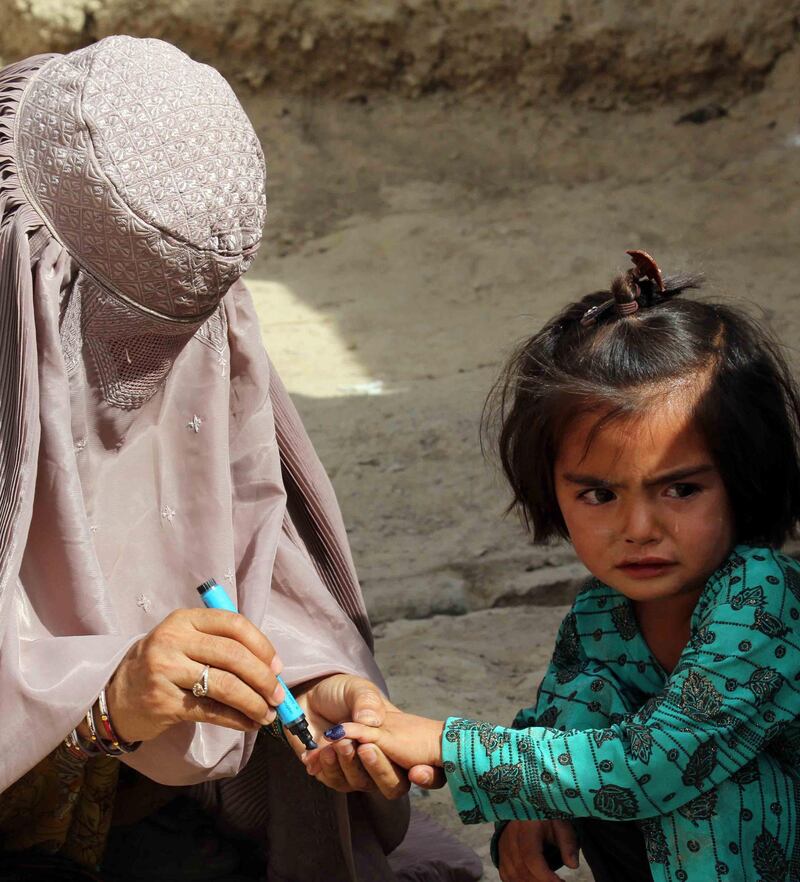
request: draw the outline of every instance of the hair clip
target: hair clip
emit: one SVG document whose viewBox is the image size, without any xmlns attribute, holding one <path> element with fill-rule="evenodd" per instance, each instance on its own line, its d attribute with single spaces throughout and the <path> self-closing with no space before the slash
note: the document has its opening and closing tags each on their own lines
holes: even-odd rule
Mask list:
<svg viewBox="0 0 800 882">
<path fill-rule="evenodd" d="M 626 253 L 630 256 L 635 268 L 638 272 L 636 279 L 646 278 L 652 281 L 660 293 L 665 291 L 665 287 L 660 269 L 653 258 L 646 252 L 642 250 L 627 250 Z"/>
</svg>

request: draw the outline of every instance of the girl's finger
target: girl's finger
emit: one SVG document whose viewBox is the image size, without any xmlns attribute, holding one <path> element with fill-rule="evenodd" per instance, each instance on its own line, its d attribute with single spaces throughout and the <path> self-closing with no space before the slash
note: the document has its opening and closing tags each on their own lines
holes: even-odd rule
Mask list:
<svg viewBox="0 0 800 882">
<path fill-rule="evenodd" d="M 562 878 L 550 869 L 542 851 L 534 852 L 528 849 L 520 862 L 524 872 L 528 873 L 527 877 L 533 882 L 563 882 Z"/>
<path fill-rule="evenodd" d="M 506 855 L 501 855 L 499 870 L 501 882 L 537 882 L 523 866 L 519 862 L 510 856 Z"/>
<path fill-rule="evenodd" d="M 357 747 L 358 756 L 370 779 L 386 799 L 396 799 L 408 792 L 410 786 L 407 776 L 400 768 L 390 761 L 380 749 L 371 744 L 362 744 Z"/>
<path fill-rule="evenodd" d="M 549 867 L 543 855 L 543 839 L 541 833 L 516 822 L 513 822 L 507 826 L 502 835 L 499 844 L 501 867 L 505 866 L 505 871 L 508 882 L 564 882 Z"/>
<path fill-rule="evenodd" d="M 340 768 L 350 788 L 356 791 L 366 791 L 375 789 L 375 785 L 364 767 L 356 751 L 356 746 L 348 739 L 343 739 L 335 744 L 333 749 L 338 757 Z"/>
<path fill-rule="evenodd" d="M 579 865 L 579 858 L 576 834 L 574 828 L 570 822 L 556 820 L 552 822 L 553 834 L 560 851 L 561 857 L 565 865 L 573 869 L 577 869 Z"/>
<path fill-rule="evenodd" d="M 345 737 L 361 743 L 379 743 L 381 736 L 381 729 L 368 726 L 352 722 L 334 725 L 323 733 L 323 737 L 320 741 L 320 747 L 333 743 Z"/>
</svg>

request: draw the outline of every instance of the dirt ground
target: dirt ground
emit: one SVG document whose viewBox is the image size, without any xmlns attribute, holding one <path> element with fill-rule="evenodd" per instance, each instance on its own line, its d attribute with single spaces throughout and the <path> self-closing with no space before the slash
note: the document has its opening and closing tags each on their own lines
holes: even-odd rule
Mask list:
<svg viewBox="0 0 800 882">
<path fill-rule="evenodd" d="M 377 102 L 243 96 L 269 156 L 271 209 L 267 240 L 250 278 L 269 352 L 294 396 L 339 495 L 378 639 L 378 655 L 397 703 L 434 716 L 455 713 L 504 722 L 532 698 L 561 616 L 582 571 L 567 547 L 534 548 L 513 519 L 501 517 L 508 497 L 494 467 L 480 454 L 479 425 L 483 402 L 509 350 L 567 299 L 605 285 L 626 263 L 625 248 L 640 247 L 652 252 L 665 270 L 692 269 L 707 273 L 706 295 L 750 304 L 771 322 L 796 364 L 800 303 L 795 263 L 800 243 L 800 126 L 796 101 L 799 54 L 784 54 L 762 92 L 703 109 L 704 123 L 679 120 L 698 104 L 662 105 L 650 110 L 604 112 L 557 105 L 545 110 L 492 100 L 438 95 L 412 102 L 390 97 Z M 415 797 L 481 852 L 490 878 L 487 828 L 461 828 L 442 793 Z"/>
</svg>

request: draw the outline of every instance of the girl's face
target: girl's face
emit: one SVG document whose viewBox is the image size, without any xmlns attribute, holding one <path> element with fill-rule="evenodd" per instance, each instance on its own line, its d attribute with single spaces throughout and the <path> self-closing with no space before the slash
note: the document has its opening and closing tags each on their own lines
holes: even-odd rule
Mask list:
<svg viewBox="0 0 800 882">
<path fill-rule="evenodd" d="M 735 542 L 734 518 L 726 490 L 703 437 L 694 424 L 687 405 L 669 398 L 641 417 L 615 420 L 597 432 L 587 450 L 590 433 L 603 412 L 599 410 L 576 419 L 565 434 L 555 466 L 555 486 L 558 503 L 577 554 L 593 575 L 636 602 L 701 591 L 709 576 L 725 561 Z"/>
</svg>

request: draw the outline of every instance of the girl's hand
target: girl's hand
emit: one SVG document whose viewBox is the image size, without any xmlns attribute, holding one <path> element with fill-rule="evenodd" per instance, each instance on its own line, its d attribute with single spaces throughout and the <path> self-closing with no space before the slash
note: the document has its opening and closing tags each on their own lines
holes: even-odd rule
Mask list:
<svg viewBox="0 0 800 882">
<path fill-rule="evenodd" d="M 114 727 L 119 737 L 127 741 L 149 741 L 180 721 L 211 723 L 240 731 L 253 731 L 275 719 L 273 707 L 284 699 L 284 691 L 275 678 L 282 666 L 270 641 L 244 616 L 226 611 L 198 608 L 177 610 L 169 615 L 147 635 L 132 646 L 110 680 L 106 694 Z M 190 690 L 200 678 L 205 664 L 210 665 L 207 697 L 195 697 Z"/>
<path fill-rule="evenodd" d="M 318 758 L 310 772 L 322 783 L 335 790 L 343 792 L 378 790 L 386 799 L 395 799 L 405 794 L 409 788 L 409 777 L 405 771 L 390 761 L 382 751 L 372 745 L 360 746 L 349 739 L 341 739 L 323 751 L 317 751 Z M 384 721 L 387 710 L 394 707 L 371 681 L 351 675 L 337 674 L 293 690 L 305 712 L 312 731 L 321 732 L 329 728 L 333 721 L 355 719 L 371 726 L 378 726 Z M 435 770 L 428 766 L 415 770 L 415 779 L 424 782 L 421 786 L 432 787 L 441 785 Z M 300 757 L 304 750 L 302 743 L 287 731 L 287 738 Z"/>
<path fill-rule="evenodd" d="M 321 742 L 321 748 L 345 738 L 365 744 L 374 744 L 394 762 L 406 770 L 422 765 L 435 767 L 442 766 L 441 740 L 444 727 L 444 722 L 407 714 L 393 707 L 387 709 L 383 724 L 378 728 L 355 723 L 347 723 L 335 726 L 325 732 L 325 740 Z M 310 774 L 315 774 L 321 759 L 322 750 L 302 754 Z"/>
<path fill-rule="evenodd" d="M 498 842 L 498 848 L 500 860 L 499 872 L 502 882 L 558 882 L 561 878 L 550 869 L 544 856 L 544 844 L 549 843 L 559 848 L 562 860 L 566 866 L 574 869 L 579 865 L 577 843 L 574 828 L 570 822 L 560 820 L 546 821 L 510 821 L 503 831 Z"/>
</svg>

